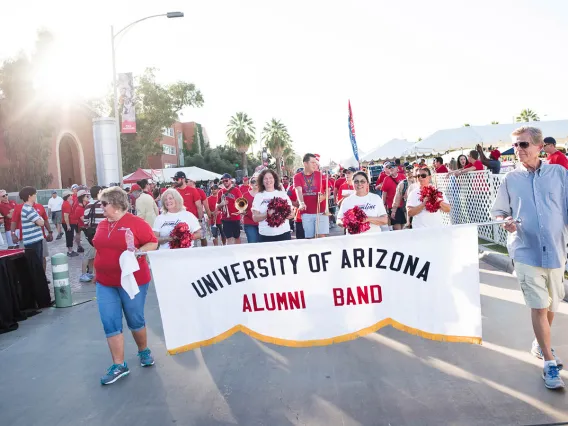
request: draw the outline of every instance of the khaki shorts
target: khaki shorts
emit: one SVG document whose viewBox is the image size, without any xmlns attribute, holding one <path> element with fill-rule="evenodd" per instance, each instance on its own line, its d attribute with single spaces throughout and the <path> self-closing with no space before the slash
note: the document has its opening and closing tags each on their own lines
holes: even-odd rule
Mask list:
<svg viewBox="0 0 568 426">
<path fill-rule="evenodd" d="M 91 260 L 95 258 L 96 252 L 95 248 L 92 246 L 87 242 L 87 243 L 84 247 L 85 250 L 83 254 L 85 259 Z"/>
<path fill-rule="evenodd" d="M 526 305 L 531 308 L 536 309 L 543 309 L 547 308 L 552 312 L 557 312 L 560 301 L 564 298 L 565 294 L 563 281 L 565 268 L 560 268 L 550 269 L 532 266 L 517 262 L 516 261 L 514 266 L 519 283 L 524 296 Z"/>
<path fill-rule="evenodd" d="M 43 258 L 50 257 L 49 248 L 48 249 L 48 244 L 45 238 L 43 240 Z"/>
</svg>

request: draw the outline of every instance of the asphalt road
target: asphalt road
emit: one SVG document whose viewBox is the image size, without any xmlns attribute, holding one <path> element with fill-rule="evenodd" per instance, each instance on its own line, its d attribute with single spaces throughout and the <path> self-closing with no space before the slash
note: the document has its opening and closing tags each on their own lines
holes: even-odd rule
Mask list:
<svg viewBox="0 0 568 426">
<path fill-rule="evenodd" d="M 75 302 L 87 302 L 65 310 L 51 308 L 21 323 L 17 331 L 0 335 L 0 425 L 21 426 L 132 425 L 326 425 L 497 425 L 540 424 L 568 421 L 568 399 L 565 393 L 546 390 L 540 377 L 542 362 L 529 355 L 532 333 L 529 314 L 514 278 L 480 262 L 484 344 L 478 345 L 434 342 L 388 328 L 353 341 L 325 347 L 289 348 L 262 343 L 240 333 L 216 345 L 173 356 L 167 355 L 155 291 L 150 289 L 146 310 L 150 346 L 156 359 L 155 367 L 142 369 L 137 362 L 136 347 L 130 335 L 126 335 L 126 359 L 131 369 L 129 376 L 110 386 L 101 387 L 99 379 L 111 362 L 95 301 L 93 284 L 78 284 L 80 257 L 70 261 Z M 562 303 L 553 331 L 553 339 L 558 355 L 568 360 L 568 304 Z M 61 240 L 50 244 L 52 252 L 65 250 Z M 568 373 L 562 373 L 564 380 L 568 382 Z"/>
</svg>

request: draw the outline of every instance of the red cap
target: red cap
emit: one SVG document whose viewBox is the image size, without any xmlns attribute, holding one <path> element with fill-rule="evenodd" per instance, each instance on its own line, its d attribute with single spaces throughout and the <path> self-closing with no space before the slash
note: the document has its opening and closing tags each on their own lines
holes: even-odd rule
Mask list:
<svg viewBox="0 0 568 426">
<path fill-rule="evenodd" d="M 141 190 L 141 187 L 137 184 L 133 184 L 131 188 L 131 191 Z"/>
<path fill-rule="evenodd" d="M 498 160 L 500 158 L 501 154 L 502 153 L 498 150 L 496 149 L 492 151 L 491 150 L 490 157 L 491 157 L 495 160 Z"/>
</svg>

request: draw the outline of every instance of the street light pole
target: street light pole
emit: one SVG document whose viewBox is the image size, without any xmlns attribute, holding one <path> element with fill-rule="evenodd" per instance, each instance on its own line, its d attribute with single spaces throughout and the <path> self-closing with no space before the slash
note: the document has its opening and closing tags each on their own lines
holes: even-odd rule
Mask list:
<svg viewBox="0 0 568 426">
<path fill-rule="evenodd" d="M 184 17 L 184 12 L 167 12 L 169 13 L 148 16 L 135 21 L 127 25 L 115 34 L 114 32 L 114 28 L 111 24 L 111 40 L 112 58 L 113 80 L 114 114 L 115 118 L 117 141 L 117 154 L 118 160 L 119 182 L 122 183 L 123 175 L 122 159 L 121 140 L 120 136 L 121 134 L 121 125 L 119 121 L 118 102 L 118 92 L 116 74 L 116 58 L 115 54 L 116 50 L 115 45 L 115 38 L 129 28 L 142 21 L 157 17 L 178 18 Z"/>
</svg>

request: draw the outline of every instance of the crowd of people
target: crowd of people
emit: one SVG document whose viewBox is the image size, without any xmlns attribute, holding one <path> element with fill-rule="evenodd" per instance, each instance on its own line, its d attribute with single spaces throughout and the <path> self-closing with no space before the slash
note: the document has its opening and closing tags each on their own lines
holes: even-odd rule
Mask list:
<svg viewBox="0 0 568 426">
<path fill-rule="evenodd" d="M 383 163 L 383 169 L 374 186 L 367 171 L 349 167 L 334 175 L 320 169 L 318 155 L 309 153 L 303 157 L 303 165 L 293 177 L 283 176 L 267 168 L 244 180 L 240 187 L 229 173 L 202 189 L 180 170 L 169 187 L 158 188 L 154 182 L 144 179 L 125 191 L 119 186 L 85 188 L 74 185 L 60 196 L 54 190 L 46 211 L 37 201 L 37 190 L 31 187 L 22 188 L 19 194 L 22 204 L 9 200 L 7 192 L 0 189 L 0 214 L 3 219 L 9 248 L 22 246 L 35 252 L 44 266 L 48 252 L 47 243 L 53 240 L 53 225 L 59 240 L 65 236 L 68 257 L 75 257 L 83 253 L 81 282 L 95 281 L 98 307 L 113 363 L 101 379 L 101 384 L 110 384 L 131 372 L 124 360 L 123 313 L 137 345 L 141 366 L 152 366 L 154 361 L 147 343 L 144 313 L 145 300 L 151 278 L 150 267 L 141 252 L 171 249 L 172 231 L 180 221 L 188 225 L 193 247 L 206 246 L 209 238 L 217 246 L 241 244 L 241 230 L 250 244 L 326 237 L 335 223 L 344 228 L 347 212 L 357 207 L 365 212 L 369 232 L 394 231 L 412 228 L 436 228 L 442 226 L 442 213 L 452 209 L 445 194 L 437 192 L 438 200 L 423 198 L 423 189 L 434 185 L 432 174 L 448 173 L 458 175 L 488 168 L 494 173 L 500 172 L 499 151 L 492 151 L 487 158 L 479 146 L 467 156 L 459 156 L 455 165 L 445 165 L 441 157 L 435 158 L 430 168 L 424 160 L 411 164 L 396 160 Z M 511 233 L 512 244 L 509 248 L 526 303 L 531 308 L 535 337 L 531 353 L 544 360 L 543 378 L 548 389 L 562 388 L 564 384 L 558 373 L 563 365 L 550 344 L 550 327 L 559 302 L 564 296 L 563 278 L 566 261 L 566 227 L 568 223 L 568 161 L 556 148 L 556 140 L 544 137 L 537 128 L 523 127 L 513 133 L 514 147 L 521 166 L 505 176 L 492 211 L 495 218 L 505 220 L 504 228 Z M 133 298 L 121 286 L 122 254 L 133 251 L 138 254 L 134 275 L 139 291 Z M 289 215 L 277 226 L 271 226 L 269 219 L 276 213 L 270 206 L 273 199 L 282 199 L 289 207 Z M 542 162 L 538 155 L 543 149 L 548 155 L 548 163 Z M 433 200 L 439 207 L 437 211 L 425 208 Z M 522 217 L 522 226 L 515 222 L 513 218 Z"/>
</svg>

